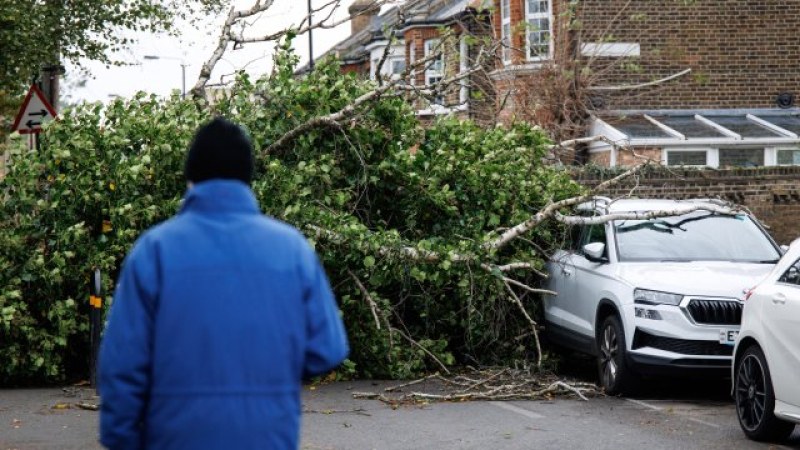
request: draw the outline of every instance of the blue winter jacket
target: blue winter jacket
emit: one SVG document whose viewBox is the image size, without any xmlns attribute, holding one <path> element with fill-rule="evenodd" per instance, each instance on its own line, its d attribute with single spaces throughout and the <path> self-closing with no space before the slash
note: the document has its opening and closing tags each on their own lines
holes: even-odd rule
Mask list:
<svg viewBox="0 0 800 450">
<path fill-rule="evenodd" d="M 332 291 L 317 257 L 298 230 L 260 214 L 255 196 L 243 182 L 211 179 L 189 190 L 180 214 L 143 234 L 125 261 L 102 342 L 99 363 L 99 386 L 102 399 L 101 421 L 101 443 L 112 449 L 297 449 L 299 439 L 301 378 L 329 372 L 347 356 L 349 347 Z"/>
</svg>

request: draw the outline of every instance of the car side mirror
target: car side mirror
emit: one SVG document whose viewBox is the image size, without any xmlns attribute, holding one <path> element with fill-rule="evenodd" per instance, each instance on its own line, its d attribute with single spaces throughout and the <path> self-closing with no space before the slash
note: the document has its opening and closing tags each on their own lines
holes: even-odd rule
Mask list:
<svg viewBox="0 0 800 450">
<path fill-rule="evenodd" d="M 782 245 L 781 244 L 780 249 L 782 255 L 787 253 L 790 248 L 788 245 Z"/>
<path fill-rule="evenodd" d="M 600 242 L 593 242 L 583 246 L 583 252 L 586 257 L 589 261 L 596 262 L 607 262 L 607 258 L 604 257 L 605 249 L 605 244 Z"/>
</svg>

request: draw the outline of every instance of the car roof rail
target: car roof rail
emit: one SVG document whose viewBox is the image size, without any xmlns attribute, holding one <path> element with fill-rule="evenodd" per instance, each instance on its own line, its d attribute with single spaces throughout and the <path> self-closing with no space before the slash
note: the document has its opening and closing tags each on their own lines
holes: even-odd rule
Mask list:
<svg viewBox="0 0 800 450">
<path fill-rule="evenodd" d="M 592 196 L 586 201 L 575 206 L 575 208 L 580 211 L 590 212 L 598 212 L 598 210 L 606 211 L 609 204 L 610 204 L 614 201 L 608 197 L 602 196 Z"/>
<path fill-rule="evenodd" d="M 601 202 L 607 204 L 612 202 L 613 201 L 611 198 L 603 196 L 594 196 L 593 195 L 592 200 L 599 203 Z"/>
<path fill-rule="evenodd" d="M 686 201 L 690 202 L 695 203 L 703 202 L 708 203 L 722 207 L 730 208 L 736 206 L 733 202 L 728 201 L 718 198 L 697 198 L 693 199 L 686 199 L 681 201 Z"/>
</svg>

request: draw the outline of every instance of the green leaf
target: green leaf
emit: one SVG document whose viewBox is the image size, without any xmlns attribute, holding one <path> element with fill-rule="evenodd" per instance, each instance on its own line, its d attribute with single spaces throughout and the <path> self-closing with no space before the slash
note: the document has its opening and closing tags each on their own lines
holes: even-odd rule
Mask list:
<svg viewBox="0 0 800 450">
<path fill-rule="evenodd" d="M 366 256 L 363 261 L 364 267 L 369 268 L 373 267 L 375 264 L 375 258 L 371 256 Z"/>
</svg>

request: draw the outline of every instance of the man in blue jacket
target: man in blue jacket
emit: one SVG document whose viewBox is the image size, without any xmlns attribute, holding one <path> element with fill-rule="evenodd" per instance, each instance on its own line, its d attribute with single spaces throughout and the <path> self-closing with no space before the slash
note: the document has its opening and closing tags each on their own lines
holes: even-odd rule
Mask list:
<svg viewBox="0 0 800 450">
<path fill-rule="evenodd" d="M 189 186 L 180 214 L 141 236 L 124 263 L 102 344 L 99 362 L 99 388 L 102 399 L 100 441 L 110 449 L 297 449 L 299 440 L 301 379 L 327 372 L 339 364 L 348 354 L 346 335 L 329 283 L 315 254 L 301 234 L 292 227 L 262 215 L 250 185 L 254 167 L 252 142 L 239 126 L 217 118 L 199 130 L 188 152 L 185 171 Z"/>
</svg>

